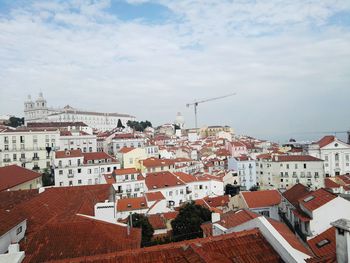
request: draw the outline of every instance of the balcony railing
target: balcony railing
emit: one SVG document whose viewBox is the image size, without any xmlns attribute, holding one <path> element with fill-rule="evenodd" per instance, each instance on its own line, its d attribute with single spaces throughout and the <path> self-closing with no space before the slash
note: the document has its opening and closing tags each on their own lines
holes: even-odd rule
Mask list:
<svg viewBox="0 0 350 263">
<path fill-rule="evenodd" d="M 134 191 L 139 191 L 141 189 L 139 188 L 135 188 Z"/>
<path fill-rule="evenodd" d="M 12 160 L 8 158 L 4 158 L 3 161 L 4 162 L 10 162 Z"/>
<path fill-rule="evenodd" d="M 126 192 L 129 193 L 133 190 L 130 189 L 126 189 Z"/>
<path fill-rule="evenodd" d="M 116 193 L 123 193 L 123 190 L 119 189 L 121 190 L 116 190 Z"/>
<path fill-rule="evenodd" d="M 37 156 L 35 156 L 31 159 L 34 160 L 39 160 L 39 157 Z"/>
<path fill-rule="evenodd" d="M 33 170 L 40 170 L 40 167 L 39 166 L 35 166 L 34 165 Z"/>
<path fill-rule="evenodd" d="M 68 174 L 67 177 L 69 178 L 73 178 L 74 177 L 74 173 L 70 173 L 72 174 Z"/>
<path fill-rule="evenodd" d="M 20 162 L 24 163 L 27 162 L 31 162 L 31 159 L 25 158 L 20 158 Z"/>
</svg>

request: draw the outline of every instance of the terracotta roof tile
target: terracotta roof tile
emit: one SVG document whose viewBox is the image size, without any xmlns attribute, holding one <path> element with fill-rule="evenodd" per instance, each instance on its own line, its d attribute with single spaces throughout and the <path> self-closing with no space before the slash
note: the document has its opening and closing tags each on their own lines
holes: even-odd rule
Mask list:
<svg viewBox="0 0 350 263">
<path fill-rule="evenodd" d="M 250 211 L 247 209 L 243 209 L 236 211 L 232 211 L 222 214 L 219 224 L 223 226 L 228 229 L 228 228 L 232 228 L 238 226 L 251 220 L 260 216 L 262 215 L 260 215 Z"/>
<path fill-rule="evenodd" d="M 242 262 L 259 263 L 268 262 L 272 263 L 277 262 L 281 262 L 281 258 L 274 250 L 258 230 L 254 229 L 252 230 L 217 236 L 191 240 L 163 245 L 159 245 L 140 249 L 124 251 L 117 253 L 111 253 L 102 255 L 70 259 L 69 262 L 87 262 L 91 263 L 96 262 L 121 262 L 125 263 L 138 262 L 142 263 L 161 262 L 177 263 L 194 262 Z M 67 262 L 67 260 L 60 262 Z"/>
<path fill-rule="evenodd" d="M 157 192 L 149 192 L 145 193 L 145 195 L 148 201 L 156 201 L 165 199 L 164 195 L 159 191 L 155 191 Z"/>
<path fill-rule="evenodd" d="M 0 209 L 11 209 L 17 205 L 25 201 L 27 201 L 38 195 L 38 189 L 34 189 L 30 190 L 26 190 L 8 191 L 4 191 L 0 192 Z"/>
<path fill-rule="evenodd" d="M 325 187 L 326 188 L 330 189 L 334 188 L 338 188 L 342 186 L 332 180 L 328 178 L 326 178 L 324 179 Z"/>
<path fill-rule="evenodd" d="M 276 156 L 276 158 L 273 158 L 273 161 L 284 162 L 301 162 L 318 161 L 322 161 L 323 163 L 323 160 L 309 155 L 278 155 L 280 156 Z"/>
<path fill-rule="evenodd" d="M 114 158 L 110 155 L 104 152 L 90 152 L 86 153 L 82 153 L 84 157 L 84 163 L 88 163 L 88 161 L 103 160 L 110 160 L 110 162 L 119 163 L 119 161 Z"/>
<path fill-rule="evenodd" d="M 26 255 L 24 262 L 44 262 L 52 260 L 66 259 L 70 260 L 72 258 L 120 251 L 128 249 L 135 249 L 140 247 L 141 235 L 141 229 L 132 228 L 129 236 L 127 232 L 127 227 L 79 216 L 74 216 L 80 218 L 75 221 L 59 223 L 50 223 L 46 225 L 39 231 L 35 234 L 29 242 L 24 242 L 23 245 Z"/>
<path fill-rule="evenodd" d="M 145 197 L 135 197 L 137 198 L 132 198 L 118 199 L 117 202 L 117 211 L 121 212 L 124 211 L 130 211 L 134 210 L 147 209 L 148 207 L 147 201 Z"/>
<path fill-rule="evenodd" d="M 152 214 L 154 215 L 149 215 L 148 218 L 149 222 L 152 226 L 154 230 L 162 229 L 166 229 L 167 228 L 164 217 L 160 214 Z"/>
<path fill-rule="evenodd" d="M 125 168 L 121 169 L 118 169 L 114 170 L 115 175 L 123 175 L 132 174 L 136 174 L 140 173 L 140 171 L 134 168 Z"/>
<path fill-rule="evenodd" d="M 325 136 L 322 138 L 317 142 L 315 143 L 318 144 L 320 148 L 321 148 L 331 143 L 335 140 L 335 136 L 333 136 L 327 135 L 329 136 Z"/>
<path fill-rule="evenodd" d="M 316 256 L 321 257 L 329 255 L 334 255 L 335 257 L 336 251 L 336 231 L 335 227 L 330 227 L 329 229 L 321 233 L 315 237 L 307 241 L 308 244 Z M 329 241 L 324 244 L 325 245 L 320 245 L 319 242 L 323 241 L 324 240 Z"/>
<path fill-rule="evenodd" d="M 306 254 L 311 256 L 312 254 L 306 246 L 304 246 L 302 242 L 297 237 L 288 227 L 288 226 L 281 222 L 268 218 L 269 223 L 275 228 L 290 245 L 297 250 L 298 250 Z"/>
<path fill-rule="evenodd" d="M 56 159 L 67 158 L 74 158 L 83 157 L 82 151 L 80 149 L 77 149 L 73 150 L 57 151 L 55 153 L 55 157 Z"/>
<path fill-rule="evenodd" d="M 129 152 L 135 149 L 134 147 L 124 147 L 120 149 L 119 152 L 119 153 L 123 153 L 124 154 Z"/>
<path fill-rule="evenodd" d="M 15 165 L 8 165 L 10 166 L 0 167 L 0 192 L 11 188 L 24 183 L 41 177 L 41 174 L 25 168 Z"/>
<path fill-rule="evenodd" d="M 228 204 L 230 200 L 229 195 L 222 195 L 224 196 L 210 197 L 205 197 L 204 199 L 210 206 L 215 207 L 219 207 L 228 205 Z"/>
<path fill-rule="evenodd" d="M 253 208 L 266 207 L 277 205 L 281 202 L 281 197 L 280 193 L 276 190 L 263 190 L 263 191 L 243 192 L 241 192 L 242 195 L 249 208 Z"/>
<path fill-rule="evenodd" d="M 324 205 L 338 196 L 334 194 L 333 194 L 322 188 L 313 192 L 308 195 L 304 196 L 304 197 L 299 199 L 299 204 L 304 206 L 304 207 L 310 211 L 316 210 L 318 208 Z M 304 201 L 308 199 L 308 198 L 312 198 L 312 199 L 308 201 Z"/>
<path fill-rule="evenodd" d="M 145 179 L 145 182 L 149 190 L 170 187 L 185 185 L 181 180 L 177 178 L 177 176 L 170 172 L 166 171 L 167 172 L 149 173 L 148 173 Z"/>
<path fill-rule="evenodd" d="M 286 198 L 294 207 L 298 207 L 298 200 L 303 197 L 310 193 L 310 192 L 307 187 L 302 184 L 298 183 L 287 190 L 283 193 L 282 192 L 282 196 Z"/>
</svg>

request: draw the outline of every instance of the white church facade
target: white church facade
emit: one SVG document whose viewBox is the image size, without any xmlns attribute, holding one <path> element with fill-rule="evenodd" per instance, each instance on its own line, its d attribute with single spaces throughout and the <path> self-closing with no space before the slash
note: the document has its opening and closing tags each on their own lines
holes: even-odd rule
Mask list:
<svg viewBox="0 0 350 263">
<path fill-rule="evenodd" d="M 105 113 L 86 111 L 79 110 L 72 107 L 68 105 L 63 108 L 51 108 L 47 106 L 47 102 L 44 98 L 41 92 L 38 97 L 34 102 L 29 95 L 27 99 L 24 103 L 24 108 L 25 124 L 35 122 L 83 122 L 89 126 L 95 129 L 102 131 L 110 130 L 118 126 L 119 119 L 125 127 L 128 120 L 134 121 L 135 117 L 131 115 L 126 114 L 112 113 Z"/>
</svg>

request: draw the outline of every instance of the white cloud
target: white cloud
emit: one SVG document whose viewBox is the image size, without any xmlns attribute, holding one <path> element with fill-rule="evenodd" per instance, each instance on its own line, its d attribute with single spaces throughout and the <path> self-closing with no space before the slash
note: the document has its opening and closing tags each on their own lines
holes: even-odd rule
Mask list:
<svg viewBox="0 0 350 263">
<path fill-rule="evenodd" d="M 343 120 L 348 116 L 343 108 L 349 95 L 350 71 L 350 33 L 348 27 L 337 27 L 327 24 L 328 18 L 338 12 L 350 10 L 347 1 L 259 1 L 255 4 L 241 1 L 160 1 L 175 14 L 163 23 L 145 23 L 144 20 L 124 21 L 106 11 L 110 5 L 110 1 L 104 1 L 46 2 L 35 2 L 31 7 L 21 7 L 13 10 L 10 18 L 0 17 L 0 72 L 1 112 L 21 114 L 23 101 L 26 95 L 43 91 L 52 106 L 68 104 L 81 108 L 105 111 L 127 112 L 156 123 L 167 122 L 179 111 L 184 112 L 189 124 L 193 123 L 192 111 L 185 108 L 185 103 L 198 99 L 228 93 L 234 90 L 238 92 L 237 96 L 199 106 L 201 124 L 230 124 L 238 130 L 254 134 L 277 136 L 287 131 L 299 131 L 319 129 L 343 129 L 346 125 Z M 324 120 L 331 118 L 329 123 Z"/>
</svg>

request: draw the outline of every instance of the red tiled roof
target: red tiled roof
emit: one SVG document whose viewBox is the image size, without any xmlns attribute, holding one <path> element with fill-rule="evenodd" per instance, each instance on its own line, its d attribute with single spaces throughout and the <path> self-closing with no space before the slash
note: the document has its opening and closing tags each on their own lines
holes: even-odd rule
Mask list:
<svg viewBox="0 0 350 263">
<path fill-rule="evenodd" d="M 11 188 L 24 183 L 41 177 L 41 174 L 25 168 L 15 165 L 8 165 L 10 166 L 0 167 L 0 192 Z"/>
<path fill-rule="evenodd" d="M 177 211 L 173 211 L 171 212 L 163 213 L 164 218 L 167 220 L 171 220 L 176 218 L 179 212 Z"/>
<path fill-rule="evenodd" d="M 298 200 L 303 197 L 310 193 L 310 192 L 307 187 L 302 184 L 298 183 L 290 188 L 291 189 L 286 190 L 282 195 L 284 197 L 295 207 L 298 207 Z"/>
<path fill-rule="evenodd" d="M 145 182 L 149 190 L 162 188 L 178 186 L 185 185 L 181 180 L 177 178 L 177 176 L 170 172 L 166 171 L 167 172 L 149 173 L 148 173 L 145 179 Z"/>
<path fill-rule="evenodd" d="M 296 208 L 298 209 L 292 210 L 292 212 L 300 221 L 305 222 L 309 222 L 311 219 L 308 215 L 303 212 L 300 208 Z"/>
<path fill-rule="evenodd" d="M 149 222 L 152 226 L 154 230 L 161 229 L 166 229 L 167 227 L 165 223 L 165 221 L 164 217 L 160 214 L 152 214 L 154 215 L 149 215 L 148 218 Z"/>
<path fill-rule="evenodd" d="M 26 190 L 8 191 L 4 191 L 0 192 L 0 209 L 2 209 L 6 210 L 11 209 L 15 206 L 25 201 L 27 201 L 38 195 L 38 189 L 34 189 L 30 190 Z"/>
<path fill-rule="evenodd" d="M 325 184 L 325 188 L 330 188 L 328 189 L 336 188 L 340 188 L 338 187 L 342 186 L 332 180 L 328 178 L 325 178 L 324 182 Z"/>
<path fill-rule="evenodd" d="M 99 160 L 106 160 L 108 159 L 112 161 L 110 162 L 118 162 L 118 163 L 120 162 L 108 154 L 104 152 L 89 152 L 87 153 L 82 153 L 84 157 L 84 163 L 87 163 L 88 161 Z"/>
<path fill-rule="evenodd" d="M 349 185 L 350 183 L 350 175 L 338 175 L 340 176 L 336 176 L 336 178 L 341 180 L 344 184 L 345 185 Z"/>
<path fill-rule="evenodd" d="M 140 171 L 134 168 L 125 168 L 123 169 L 118 169 L 114 170 L 114 173 L 117 175 L 123 175 L 132 174 L 136 174 L 140 173 Z"/>
<path fill-rule="evenodd" d="M 237 147 L 245 147 L 247 146 L 243 143 L 239 141 L 232 141 L 231 144 L 232 146 Z"/>
<path fill-rule="evenodd" d="M 145 193 L 145 195 L 148 201 L 156 201 L 165 199 L 164 195 L 159 191 L 155 191 L 157 192 L 149 192 Z"/>
<path fill-rule="evenodd" d="M 153 246 L 140 249 L 129 250 L 117 253 L 112 253 L 101 255 L 71 259 L 68 261 L 73 263 L 82 262 L 87 262 L 91 263 L 98 262 L 118 262 L 129 263 L 138 262 L 142 263 L 161 262 L 232 262 L 239 262 L 262 263 L 266 262 L 273 263 L 281 262 L 281 258 L 258 230 L 254 229 L 252 230 L 233 233 L 225 235 L 190 240 L 162 245 Z M 60 262 L 67 262 L 67 260 Z"/>
<path fill-rule="evenodd" d="M 241 192 L 242 195 L 249 208 L 253 208 L 266 207 L 277 205 L 281 202 L 281 198 L 280 193 L 276 190 L 263 190 L 263 191 L 243 192 Z"/>
<path fill-rule="evenodd" d="M 157 167 L 173 165 L 175 164 L 175 161 L 171 159 L 163 159 L 151 158 L 147 158 L 149 159 L 141 160 L 140 161 L 144 167 Z"/>
<path fill-rule="evenodd" d="M 220 149 L 216 151 L 215 154 L 217 156 L 231 156 L 230 152 L 228 150 L 224 149 Z"/>
<path fill-rule="evenodd" d="M 333 136 L 327 135 L 329 136 L 325 136 L 322 138 L 317 142 L 315 143 L 318 144 L 320 148 L 321 148 L 331 143 L 335 140 L 335 136 Z"/>
<path fill-rule="evenodd" d="M 186 173 L 180 172 L 174 172 L 174 173 L 179 179 L 185 183 L 189 183 L 197 181 L 197 178 L 194 176 Z"/>
<path fill-rule="evenodd" d="M 104 174 L 104 177 L 107 184 L 112 184 L 116 183 L 116 182 L 112 174 Z"/>
<path fill-rule="evenodd" d="M 135 149 L 134 147 L 124 147 L 120 149 L 119 152 L 119 153 L 123 153 L 124 154 L 129 152 Z"/>
<path fill-rule="evenodd" d="M 55 153 L 55 157 L 56 159 L 65 158 L 72 158 L 83 157 L 82 151 L 80 149 L 77 149 L 73 150 L 57 151 Z"/>
<path fill-rule="evenodd" d="M 299 204 L 303 205 L 304 207 L 310 211 L 316 210 L 318 208 L 324 205 L 338 196 L 334 194 L 333 194 L 322 188 L 313 192 L 308 195 L 304 196 L 304 197 L 299 199 Z M 311 197 L 311 196 L 315 197 L 309 201 L 305 202 L 304 200 L 309 197 Z"/>
<path fill-rule="evenodd" d="M 308 155 L 280 155 L 275 157 L 277 158 L 275 160 L 273 157 L 273 161 L 284 162 L 301 162 L 318 161 L 322 161 L 324 160 Z"/>
<path fill-rule="evenodd" d="M 329 255 L 334 255 L 335 257 L 336 251 L 336 231 L 335 227 L 330 227 L 329 229 L 325 231 L 313 238 L 308 240 L 307 242 L 310 247 L 316 256 L 321 257 Z M 317 245 L 320 241 L 324 241 L 322 240 L 327 240 L 330 242 L 329 243 L 322 246 Z"/>
<path fill-rule="evenodd" d="M 134 210 L 147 209 L 148 207 L 147 201 L 145 197 L 135 197 L 137 198 L 132 198 L 118 199 L 117 202 L 117 211 L 121 212 L 124 211 L 130 211 Z"/>
<path fill-rule="evenodd" d="M 23 242 L 23 246 L 25 251 L 26 256 L 23 262 L 44 262 L 52 260 L 56 260 L 65 259 L 69 260 L 76 257 L 82 257 L 107 253 L 116 252 L 128 249 L 136 249 L 140 247 L 141 235 L 141 229 L 137 228 L 130 229 L 130 235 L 126 227 L 81 216 L 75 216 L 78 220 L 56 223 L 50 222 L 34 235 L 30 242 Z"/>
<path fill-rule="evenodd" d="M 16 226 L 26 219 L 24 215 L 17 210 L 0 210 L 0 236 L 2 236 L 3 235 Z"/>
<path fill-rule="evenodd" d="M 306 254 L 311 256 L 312 255 L 311 251 L 303 245 L 303 243 L 297 237 L 288 227 L 288 226 L 281 222 L 268 218 L 269 223 L 275 228 L 290 245 L 297 250 L 302 252 Z"/>
<path fill-rule="evenodd" d="M 250 211 L 247 209 L 243 209 L 236 211 L 232 211 L 222 214 L 221 219 L 218 223 L 228 229 L 231 228 L 235 227 L 247 222 L 260 216 L 262 215 L 260 215 Z"/>
<path fill-rule="evenodd" d="M 212 207 L 219 207 L 228 205 L 228 204 L 230 200 L 229 195 L 222 195 L 224 196 L 210 197 L 205 197 L 204 200 Z"/>
<path fill-rule="evenodd" d="M 263 154 L 257 155 L 257 157 L 255 158 L 260 159 L 271 159 L 272 158 L 272 154 L 268 153 Z"/>
</svg>

